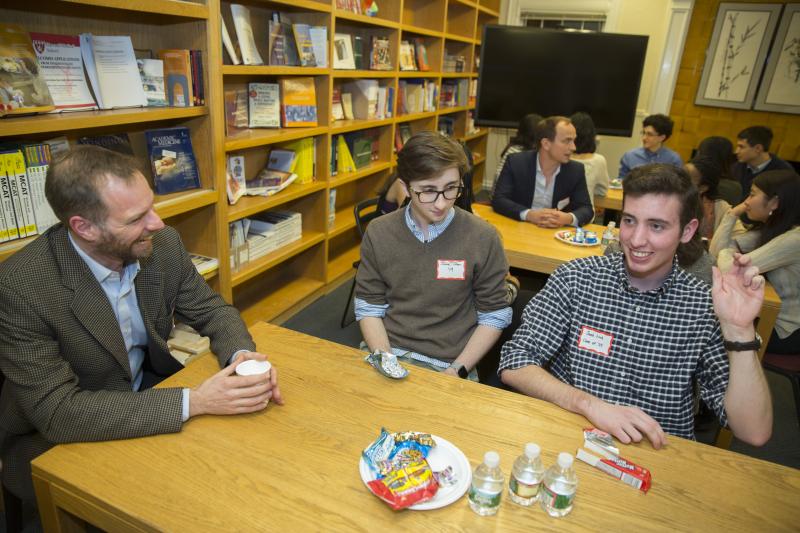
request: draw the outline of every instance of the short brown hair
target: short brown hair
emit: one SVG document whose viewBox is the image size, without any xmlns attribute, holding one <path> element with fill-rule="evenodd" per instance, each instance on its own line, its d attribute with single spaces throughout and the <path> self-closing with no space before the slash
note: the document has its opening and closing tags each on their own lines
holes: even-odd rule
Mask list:
<svg viewBox="0 0 800 533">
<path fill-rule="evenodd" d="M 555 140 L 557 125 L 561 123 L 572 124 L 570 118 L 563 116 L 550 116 L 540 121 L 536 126 L 534 131 L 535 149 L 540 149 L 542 140 L 547 139 L 551 141 L 551 142 Z"/>
<path fill-rule="evenodd" d="M 79 215 L 97 224 L 102 224 L 108 212 L 101 196 L 102 187 L 111 176 L 127 182 L 142 174 L 139 163 L 135 158 L 93 145 L 79 145 L 56 157 L 49 167 L 45 185 L 45 195 L 56 216 L 66 227 L 71 216 Z"/>
<path fill-rule="evenodd" d="M 449 168 L 457 168 L 461 179 L 469 169 L 469 164 L 463 147 L 456 141 L 437 132 L 431 131 L 421 131 L 412 136 L 398 153 L 397 158 L 398 177 L 408 184 L 417 181 L 437 177 Z"/>
</svg>

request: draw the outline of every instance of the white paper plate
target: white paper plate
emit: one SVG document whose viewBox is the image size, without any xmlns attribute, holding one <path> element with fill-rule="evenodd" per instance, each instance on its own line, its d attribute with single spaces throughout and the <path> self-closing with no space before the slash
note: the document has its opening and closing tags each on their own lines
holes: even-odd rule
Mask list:
<svg viewBox="0 0 800 533">
<path fill-rule="evenodd" d="M 567 244 L 575 246 L 589 247 L 598 246 L 601 244 L 599 238 L 597 243 L 590 244 L 588 243 L 581 243 L 575 242 L 565 237 L 564 234 L 568 232 L 574 233 L 574 230 L 560 230 L 554 233 L 554 237 L 558 240 Z"/>
<path fill-rule="evenodd" d="M 448 466 L 452 466 L 457 480 L 455 485 L 444 487 L 440 486 L 434 498 L 407 508 L 413 510 L 426 510 L 437 509 L 448 505 L 456 501 L 466 492 L 470 485 L 472 472 L 469 462 L 464 454 L 454 445 L 445 439 L 432 434 L 432 437 L 436 443 L 436 447 L 432 448 L 428 455 L 427 460 L 434 471 L 440 471 Z M 377 478 L 374 474 L 361 456 L 359 463 L 359 473 L 365 485 Z"/>
</svg>

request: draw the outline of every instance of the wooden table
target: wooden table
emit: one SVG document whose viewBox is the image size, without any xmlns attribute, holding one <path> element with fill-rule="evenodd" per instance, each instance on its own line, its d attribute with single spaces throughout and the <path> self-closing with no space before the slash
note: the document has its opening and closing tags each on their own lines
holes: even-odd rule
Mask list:
<svg viewBox="0 0 800 533">
<path fill-rule="evenodd" d="M 623 192 L 622 189 L 609 189 L 607 191 L 605 196 L 595 195 L 594 198 L 594 207 L 603 208 L 621 211 L 622 207 Z"/>
<path fill-rule="evenodd" d="M 433 432 L 458 446 L 475 467 L 487 450 L 498 450 L 506 477 L 526 441 L 539 442 L 546 464 L 552 464 L 559 451 L 576 452 L 588 421 L 545 402 L 415 367 L 405 381 L 391 381 L 371 369 L 357 350 L 259 322 L 251 330 L 260 350 L 269 354 L 279 373 L 286 406 L 271 405 L 261 413 L 229 417 L 201 417 L 187 421 L 181 433 L 121 441 L 59 445 L 33 461 L 34 481 L 45 531 L 74 530 L 83 524 L 76 516 L 109 531 L 529 531 L 539 528 L 593 531 L 614 530 L 758 530 L 762 531 L 795 530 L 800 520 L 800 471 L 670 436 L 667 447 L 657 452 L 647 443 L 622 447 L 624 456 L 652 470 L 654 487 L 646 495 L 582 463 L 575 463 L 580 483 L 573 513 L 555 522 L 540 509 L 515 506 L 505 496 L 497 517 L 479 517 L 469 509 L 465 497 L 439 510 L 394 512 L 365 489 L 358 472 L 359 453 L 377 436 L 381 428 Z M 215 360 L 206 355 L 170 379 L 168 386 L 194 386 L 218 369 Z"/>
</svg>

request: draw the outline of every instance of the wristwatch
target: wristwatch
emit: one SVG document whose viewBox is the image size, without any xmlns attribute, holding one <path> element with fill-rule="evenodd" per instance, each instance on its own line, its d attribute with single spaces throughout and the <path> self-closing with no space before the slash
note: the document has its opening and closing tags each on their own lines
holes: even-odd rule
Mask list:
<svg viewBox="0 0 800 533">
<path fill-rule="evenodd" d="M 465 379 L 469 376 L 469 372 L 463 364 L 454 362 L 449 365 L 449 368 L 456 370 L 457 374 L 460 378 Z"/>
<path fill-rule="evenodd" d="M 762 340 L 760 336 L 756 332 L 754 341 L 742 342 L 730 341 L 723 339 L 724 348 L 728 351 L 758 351 L 762 344 Z"/>
</svg>

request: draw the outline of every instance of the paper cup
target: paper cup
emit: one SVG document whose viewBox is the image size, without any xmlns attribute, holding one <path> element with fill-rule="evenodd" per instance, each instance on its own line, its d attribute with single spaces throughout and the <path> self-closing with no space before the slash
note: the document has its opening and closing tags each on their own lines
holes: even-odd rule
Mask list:
<svg viewBox="0 0 800 533">
<path fill-rule="evenodd" d="M 264 374 L 268 373 L 271 369 L 271 363 L 268 361 L 262 361 L 250 359 L 238 364 L 235 369 L 236 374 L 242 376 L 246 376 Z"/>
</svg>

